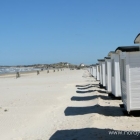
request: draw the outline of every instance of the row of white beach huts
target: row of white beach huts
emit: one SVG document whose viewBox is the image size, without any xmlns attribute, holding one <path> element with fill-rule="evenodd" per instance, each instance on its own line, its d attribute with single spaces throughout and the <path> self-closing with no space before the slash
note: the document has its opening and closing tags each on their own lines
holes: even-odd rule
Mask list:
<svg viewBox="0 0 140 140">
<path fill-rule="evenodd" d="M 107 56 L 102 59 L 98 59 L 98 63 L 94 65 L 91 66 L 89 70 L 92 75 L 100 82 L 99 84 L 100 86 L 105 88 L 107 92 L 107 93 L 111 94 L 116 97 L 121 97 L 123 103 L 125 108 L 129 114 L 132 111 L 140 110 L 140 46 L 120 46 L 114 51 L 110 51 Z M 138 34 L 134 41 L 135 44 L 140 44 L 140 34 Z"/>
</svg>

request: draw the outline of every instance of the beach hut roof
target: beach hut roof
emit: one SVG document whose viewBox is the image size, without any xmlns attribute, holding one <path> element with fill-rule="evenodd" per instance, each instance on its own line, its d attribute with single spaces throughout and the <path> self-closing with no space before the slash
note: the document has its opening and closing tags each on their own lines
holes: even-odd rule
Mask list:
<svg viewBox="0 0 140 140">
<path fill-rule="evenodd" d="M 91 66 L 96 66 L 96 64 L 92 64 Z"/>
<path fill-rule="evenodd" d="M 127 52 L 140 51 L 140 46 L 122 46 L 118 47 L 115 51 L 116 53 L 118 51 Z"/>
<path fill-rule="evenodd" d="M 96 65 L 99 65 L 99 63 L 96 63 Z"/>
<path fill-rule="evenodd" d="M 134 44 L 139 44 L 140 42 L 140 32 L 136 37 L 134 41 Z"/>
<path fill-rule="evenodd" d="M 103 59 L 98 59 L 98 61 L 106 61 Z"/>
<path fill-rule="evenodd" d="M 111 57 L 103 57 L 106 59 L 111 59 Z"/>
<path fill-rule="evenodd" d="M 110 51 L 108 54 L 108 56 L 112 56 L 110 55 L 116 52 L 115 51 Z"/>
</svg>

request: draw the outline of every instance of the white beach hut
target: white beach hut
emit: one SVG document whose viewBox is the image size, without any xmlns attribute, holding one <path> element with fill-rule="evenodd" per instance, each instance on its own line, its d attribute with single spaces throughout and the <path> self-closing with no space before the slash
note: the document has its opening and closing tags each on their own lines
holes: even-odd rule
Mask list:
<svg viewBox="0 0 140 140">
<path fill-rule="evenodd" d="M 90 74 L 91 69 L 92 68 L 88 67 L 88 71 Z"/>
<path fill-rule="evenodd" d="M 91 72 L 92 76 L 95 76 L 93 75 L 94 73 L 94 69 L 93 65 L 91 66 L 92 70 L 92 74 Z"/>
<path fill-rule="evenodd" d="M 90 74 L 90 67 L 88 67 L 87 70 Z"/>
<path fill-rule="evenodd" d="M 121 97 L 121 90 L 120 75 L 120 69 L 119 58 L 119 54 L 116 53 L 111 51 L 112 52 L 109 52 L 108 56 L 112 57 L 111 58 L 111 84 L 112 94 L 116 97 Z"/>
<path fill-rule="evenodd" d="M 106 85 L 105 74 L 105 60 L 104 59 L 100 59 L 98 60 L 100 67 L 100 85 L 104 87 L 104 89 Z"/>
<path fill-rule="evenodd" d="M 94 72 L 93 70 L 94 78 L 98 77 L 97 76 L 96 71 L 96 65 L 94 65 Z"/>
<path fill-rule="evenodd" d="M 106 83 L 106 87 L 107 93 L 111 93 L 112 92 L 111 83 L 111 58 L 109 57 L 105 57 L 105 71 Z"/>
<path fill-rule="evenodd" d="M 96 67 L 96 80 L 99 81 L 99 73 L 100 69 L 99 68 L 99 64 L 97 62 Z"/>
<path fill-rule="evenodd" d="M 96 77 L 96 64 L 93 64 L 92 67 L 93 71 L 93 75 L 95 79 Z"/>
<path fill-rule="evenodd" d="M 93 75 L 93 69 L 91 65 L 90 68 L 90 74 Z"/>
<path fill-rule="evenodd" d="M 93 77 L 93 67 L 91 65 L 91 74 Z"/>
<path fill-rule="evenodd" d="M 102 76 L 101 67 L 101 63 L 100 59 L 98 60 L 99 64 L 99 79 L 100 83 L 98 84 L 102 85 L 103 84 L 102 80 Z"/>
<path fill-rule="evenodd" d="M 124 46 L 122 47 L 118 47 L 116 50 L 116 54 L 117 52 L 120 56 L 120 62 L 121 78 L 121 82 L 122 96 L 122 100 L 125 108 L 128 112 L 136 110 L 140 110 L 140 47 L 138 46 Z"/>
</svg>

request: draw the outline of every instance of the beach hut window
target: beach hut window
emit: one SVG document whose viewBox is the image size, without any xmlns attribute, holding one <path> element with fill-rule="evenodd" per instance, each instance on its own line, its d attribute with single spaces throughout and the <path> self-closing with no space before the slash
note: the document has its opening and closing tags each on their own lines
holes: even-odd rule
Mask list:
<svg viewBox="0 0 140 140">
<path fill-rule="evenodd" d="M 114 59 L 112 59 L 112 77 L 114 77 Z"/>
<path fill-rule="evenodd" d="M 122 71 L 122 80 L 125 81 L 126 81 L 126 63 L 124 59 L 121 59 L 121 63 Z"/>
</svg>

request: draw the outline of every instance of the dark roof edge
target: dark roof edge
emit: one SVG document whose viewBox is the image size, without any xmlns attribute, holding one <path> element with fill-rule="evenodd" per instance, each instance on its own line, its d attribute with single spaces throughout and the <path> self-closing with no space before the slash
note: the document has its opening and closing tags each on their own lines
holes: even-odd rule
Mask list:
<svg viewBox="0 0 140 140">
<path fill-rule="evenodd" d="M 119 50 L 123 52 L 129 52 L 140 51 L 140 46 L 121 46 L 117 48 L 116 48 L 115 52 L 117 52 Z"/>
<path fill-rule="evenodd" d="M 109 57 L 111 53 L 114 54 L 116 52 L 114 51 L 110 51 L 108 54 Z"/>
<path fill-rule="evenodd" d="M 103 59 L 98 59 L 98 61 L 106 61 Z"/>
<path fill-rule="evenodd" d="M 134 44 L 138 44 L 136 41 L 137 37 L 140 36 L 140 33 L 139 33 L 134 40 Z"/>
<path fill-rule="evenodd" d="M 111 59 L 111 57 L 103 57 L 106 59 Z"/>
<path fill-rule="evenodd" d="M 93 65 L 89 65 L 92 66 L 96 66 L 96 64 L 91 64 Z"/>
</svg>

